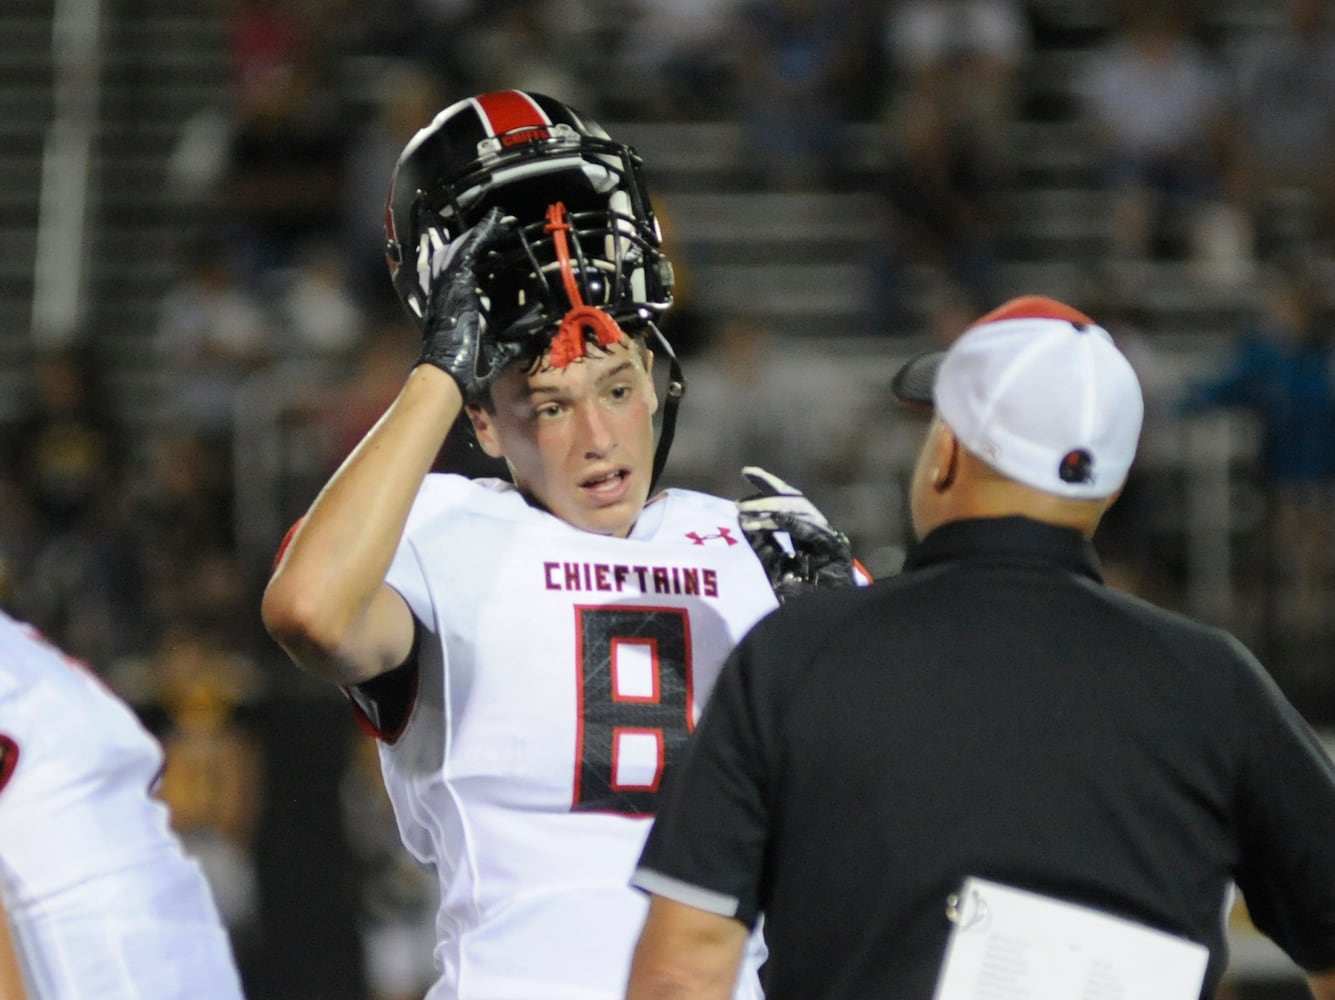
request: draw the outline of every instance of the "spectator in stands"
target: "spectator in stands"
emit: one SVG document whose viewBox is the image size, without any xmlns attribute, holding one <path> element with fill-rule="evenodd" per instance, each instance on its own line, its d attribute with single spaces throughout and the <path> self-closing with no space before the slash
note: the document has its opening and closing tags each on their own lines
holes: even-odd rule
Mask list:
<svg viewBox="0 0 1335 1000">
<path fill-rule="evenodd" d="M 468 54 L 474 39 L 474 26 L 488 18 L 491 5 L 487 0 L 399 0 L 393 4 L 344 2 L 326 5 L 335 13 L 332 19 L 340 49 L 363 69 L 371 70 L 402 62 L 418 66 L 433 75 L 447 93 L 469 92 L 474 87 L 469 77 Z M 366 98 L 364 93 L 349 95 L 358 100 Z M 353 71 L 351 78 L 355 81 L 361 75 Z"/>
<path fill-rule="evenodd" d="M 31 394 L 20 417 L 5 430 L 4 443 L 5 466 L 21 481 L 40 522 L 40 533 L 54 532 L 75 526 L 88 516 L 92 508 L 117 479 L 123 454 L 119 420 L 109 411 L 109 401 L 96 375 L 98 366 L 85 347 L 55 348 L 38 354 L 32 364 Z"/>
<path fill-rule="evenodd" d="M 738 102 L 757 175 L 750 179 L 763 185 L 786 190 L 842 182 L 844 131 L 848 119 L 847 60 L 854 43 L 847 35 L 853 0 L 753 0 L 740 9 L 731 33 L 738 50 Z"/>
<path fill-rule="evenodd" d="M 1101 162 L 1102 181 L 1111 197 L 1111 251 L 1118 257 L 1185 257 L 1191 252 L 1193 231 L 1223 200 L 1230 129 L 1230 108 L 1223 70 L 1193 37 L 1194 18 L 1190 6 L 1173 0 L 1124 0 L 1123 16 L 1111 34 L 1091 54 L 1078 85 L 1085 113 L 1098 128 L 1102 139 Z"/>
<path fill-rule="evenodd" d="M 965 287 L 973 300 L 992 301 L 996 250 L 996 194 L 1005 184 L 1011 168 L 1007 134 L 1017 109 L 1019 75 L 1029 54 L 1031 42 L 1021 5 L 1015 0 L 913 0 L 890 7 L 885 19 L 883 43 L 892 81 L 882 112 L 888 158 L 885 186 L 898 225 L 904 230 L 905 253 L 933 265 L 946 278 Z"/>
<path fill-rule="evenodd" d="M 328 449 L 323 473 L 332 474 L 374 424 L 401 388 L 403 371 L 414 361 L 412 340 L 405 337 L 396 302 L 396 312 L 378 323 L 343 370 L 344 374 L 332 384 L 316 388 L 317 396 L 310 403 Z"/>
<path fill-rule="evenodd" d="M 712 415 L 710 421 L 685 422 L 674 439 L 674 458 L 678 479 L 687 486 L 705 491 L 725 491 L 742 465 L 782 466 L 798 479 L 810 477 L 802 461 L 816 442 L 807 439 L 806 407 L 796 403 L 791 390 L 798 388 L 805 368 L 784 361 L 788 352 L 776 345 L 773 331 L 761 317 L 752 315 L 727 315 L 716 321 L 698 362 L 693 365 L 689 388 L 693 405 Z"/>
<path fill-rule="evenodd" d="M 1239 118 L 1234 178 L 1241 203 L 1256 234 L 1258 253 L 1267 254 L 1289 239 L 1329 239 L 1335 230 L 1335 39 L 1327 0 L 1284 0 L 1284 23 L 1275 30 L 1257 33 L 1242 46 L 1236 60 Z"/>
<path fill-rule="evenodd" d="M 125 453 L 122 429 L 98 374 L 102 367 L 88 344 L 39 353 L 32 364 L 31 394 L 20 417 L 6 428 L 2 449 L 11 491 L 5 509 L 5 547 L 16 580 L 23 581 L 6 606 L 59 641 L 69 652 L 101 664 L 108 663 L 135 639 L 136 576 L 116 528 L 116 498 L 122 482 Z"/>
<path fill-rule="evenodd" d="M 1319 311 L 1318 286 L 1305 264 L 1288 262 L 1267 270 L 1261 314 L 1244 325 L 1233 351 L 1213 376 L 1190 383 L 1179 405 L 1182 413 L 1191 414 L 1218 407 L 1243 408 L 1259 420 L 1261 473 L 1268 506 L 1266 522 L 1272 534 L 1266 547 L 1272 558 L 1274 609 L 1284 617 L 1279 627 L 1308 634 L 1326 629 L 1332 559 L 1331 519 L 1335 514 L 1335 346 L 1329 322 Z"/>
<path fill-rule="evenodd" d="M 275 355 L 276 328 L 263 300 L 246 282 L 242 271 L 222 241 L 207 237 L 189 257 L 185 272 L 170 286 L 160 305 L 155 340 L 156 355 L 165 377 L 164 425 L 197 432 L 220 449 L 225 449 L 231 429 L 233 398 L 242 380 L 268 363 Z"/>
<path fill-rule="evenodd" d="M 591 87 L 582 71 L 593 62 L 583 32 L 588 31 L 586 4 L 568 4 L 558 0 L 489 0 L 485 17 L 477 20 L 472 29 L 472 41 L 465 56 L 471 77 L 497 89 L 520 89 L 557 96 L 575 106 L 599 110 L 600 106 L 597 81 Z"/>
<path fill-rule="evenodd" d="M 230 81 L 238 106 L 244 108 L 257 94 L 262 94 L 269 85 L 269 78 L 304 58 L 313 41 L 305 30 L 300 16 L 293 7 L 275 0 L 233 0 L 225 6 Z"/>
<path fill-rule="evenodd" d="M 244 251 L 250 281 L 262 281 L 271 270 L 291 264 L 296 248 L 313 236 L 337 236 L 344 153 L 348 140 L 337 88 L 329 82 L 316 24 L 301 18 L 289 24 L 291 5 L 273 5 L 267 0 L 247 0 L 243 7 L 279 8 L 271 48 L 256 44 L 259 54 L 242 63 L 222 189 L 232 216 L 228 219 L 238 247 Z M 286 38 L 292 31 L 300 35 L 300 44 Z"/>
<path fill-rule="evenodd" d="M 400 306 L 384 279 L 384 217 L 385 179 L 392 171 L 400 152 L 421 125 L 447 104 L 441 79 L 424 66 L 407 59 L 395 59 L 383 65 L 364 119 L 349 141 L 343 175 L 341 248 L 346 264 L 350 289 L 362 308 L 373 313 L 385 302 L 399 310 Z"/>
<path fill-rule="evenodd" d="M 143 581 L 140 615 L 148 618 L 148 626 L 153 632 L 177 617 L 208 616 L 209 623 L 238 631 L 254 619 L 246 613 L 246 591 L 236 563 L 232 504 L 233 484 L 227 465 L 219 462 L 218 452 L 201 437 L 179 428 L 160 433 L 145 441 L 142 467 L 135 469 L 121 503 L 120 526 L 134 554 L 136 571 Z"/>
<path fill-rule="evenodd" d="M 1023 5 L 1016 0 L 910 0 L 891 6 L 885 17 L 883 43 L 895 86 L 889 95 L 887 114 L 909 133 L 904 142 L 946 148 L 933 155 L 983 160 L 979 167 L 1005 158 L 1007 130 L 1017 110 L 1019 74 L 1030 54 L 1031 41 Z"/>
<path fill-rule="evenodd" d="M 348 279 L 345 261 L 335 241 L 327 238 L 314 238 L 300 248 L 292 266 L 281 273 L 274 310 L 275 316 L 284 335 L 281 347 L 286 356 L 294 360 L 335 361 L 348 358 L 365 335 L 365 321 L 361 305 L 355 298 Z"/>
<path fill-rule="evenodd" d="M 620 50 L 624 61 L 621 79 L 608 81 L 616 107 L 629 115 L 656 120 L 711 119 L 727 115 L 734 110 L 738 69 L 736 46 L 719 42 L 729 37 L 730 28 L 746 0 L 678 0 L 670 5 L 657 0 L 635 0 L 632 20 Z"/>
</svg>

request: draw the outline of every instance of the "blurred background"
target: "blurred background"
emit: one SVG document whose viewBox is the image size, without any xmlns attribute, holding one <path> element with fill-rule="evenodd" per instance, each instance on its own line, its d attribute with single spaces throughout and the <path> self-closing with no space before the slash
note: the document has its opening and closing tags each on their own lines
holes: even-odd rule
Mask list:
<svg viewBox="0 0 1335 1000">
<path fill-rule="evenodd" d="M 1111 582 L 1237 632 L 1312 722 L 1335 730 L 1332 499 L 1335 495 L 1335 290 L 1335 23 L 1327 0 L 142 0 L 4 0 L 0 23 L 0 604 L 89 661 L 162 737 L 170 761 L 163 793 L 224 906 L 253 1000 L 397 1000 L 420 996 L 429 980 L 434 886 L 400 849 L 368 741 L 337 694 L 299 675 L 261 630 L 258 597 L 282 534 L 400 386 L 418 344 L 384 271 L 382 220 L 387 179 L 403 143 L 439 109 L 472 92 L 516 86 L 550 94 L 590 114 L 641 152 L 680 283 L 664 329 L 685 361 L 690 388 L 666 482 L 740 495 L 742 463 L 762 464 L 803 487 L 850 536 L 873 573 L 894 574 L 909 538 L 904 486 L 923 426 L 890 405 L 887 377 L 906 356 L 950 341 L 975 316 L 1017 293 L 1053 294 L 1094 315 L 1140 368 L 1149 406 L 1141 459 L 1099 538 Z M 1239 907 L 1231 999 L 1302 997 L 1287 962 L 1250 934 Z"/>
</svg>

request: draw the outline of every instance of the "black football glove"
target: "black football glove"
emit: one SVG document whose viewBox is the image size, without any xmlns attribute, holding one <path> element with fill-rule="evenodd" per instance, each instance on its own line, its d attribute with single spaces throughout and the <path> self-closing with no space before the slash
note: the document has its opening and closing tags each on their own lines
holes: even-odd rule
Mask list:
<svg viewBox="0 0 1335 1000">
<path fill-rule="evenodd" d="M 419 270 L 428 273 L 428 304 L 423 323 L 422 351 L 417 364 L 428 363 L 448 373 L 458 384 L 466 400 L 471 401 L 487 390 L 504 368 L 522 354 L 523 342 L 517 338 L 500 339 L 488 332 L 482 310 L 479 266 L 491 250 L 510 232 L 513 225 L 499 208 L 492 208 L 476 225 L 448 244 L 440 228 L 429 223 L 424 228 Z"/>
<path fill-rule="evenodd" d="M 799 491 L 776 476 L 757 467 L 747 466 L 741 472 L 758 492 L 737 501 L 740 525 L 767 574 L 776 595 L 781 601 L 807 590 L 856 586 L 854 562 L 848 537 L 832 527 L 822 513 Z"/>
</svg>

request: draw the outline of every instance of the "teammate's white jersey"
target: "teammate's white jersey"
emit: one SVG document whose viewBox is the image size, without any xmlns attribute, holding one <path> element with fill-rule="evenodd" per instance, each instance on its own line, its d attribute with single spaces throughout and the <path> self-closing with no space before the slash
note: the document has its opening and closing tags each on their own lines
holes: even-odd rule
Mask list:
<svg viewBox="0 0 1335 1000">
<path fill-rule="evenodd" d="M 0 885 L 31 996 L 40 1000 L 240 1000 L 242 994 L 228 939 L 200 868 L 184 854 L 169 826 L 167 809 L 149 793 L 163 767 L 162 749 L 129 709 L 94 676 L 23 625 L 0 612 Z"/>
<path fill-rule="evenodd" d="M 654 811 L 665 764 L 679 753 L 728 653 L 754 622 L 777 605 L 767 579 L 739 527 L 732 501 L 671 489 L 649 503 L 626 540 L 587 533 L 529 505 L 511 485 L 433 474 L 418 496 L 387 581 L 406 598 L 420 624 L 418 696 L 405 728 L 381 742 L 382 770 L 404 842 L 415 856 L 436 866 L 441 889 L 436 956 L 441 974 L 430 1000 L 610 1000 L 621 997 L 648 901 L 628 884 Z M 737 997 L 760 997 L 753 965 L 743 973 Z"/>
</svg>

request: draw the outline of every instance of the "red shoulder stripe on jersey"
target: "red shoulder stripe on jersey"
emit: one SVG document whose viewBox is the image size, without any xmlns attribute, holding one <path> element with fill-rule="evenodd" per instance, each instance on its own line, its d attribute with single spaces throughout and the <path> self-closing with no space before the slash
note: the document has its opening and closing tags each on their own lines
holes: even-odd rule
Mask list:
<svg viewBox="0 0 1335 1000">
<path fill-rule="evenodd" d="M 282 540 L 272 562 L 271 571 L 276 570 L 292 540 L 304 520 L 304 515 L 295 521 L 287 531 Z"/>
<path fill-rule="evenodd" d="M 524 93 L 512 90 L 489 93 L 478 96 L 474 101 L 484 125 L 491 135 L 502 135 L 520 129 L 544 129 L 550 122 L 539 106 Z"/>
<path fill-rule="evenodd" d="M 0 735 L 0 792 L 7 785 L 15 770 L 20 753 L 18 744 L 8 736 Z"/>
</svg>

